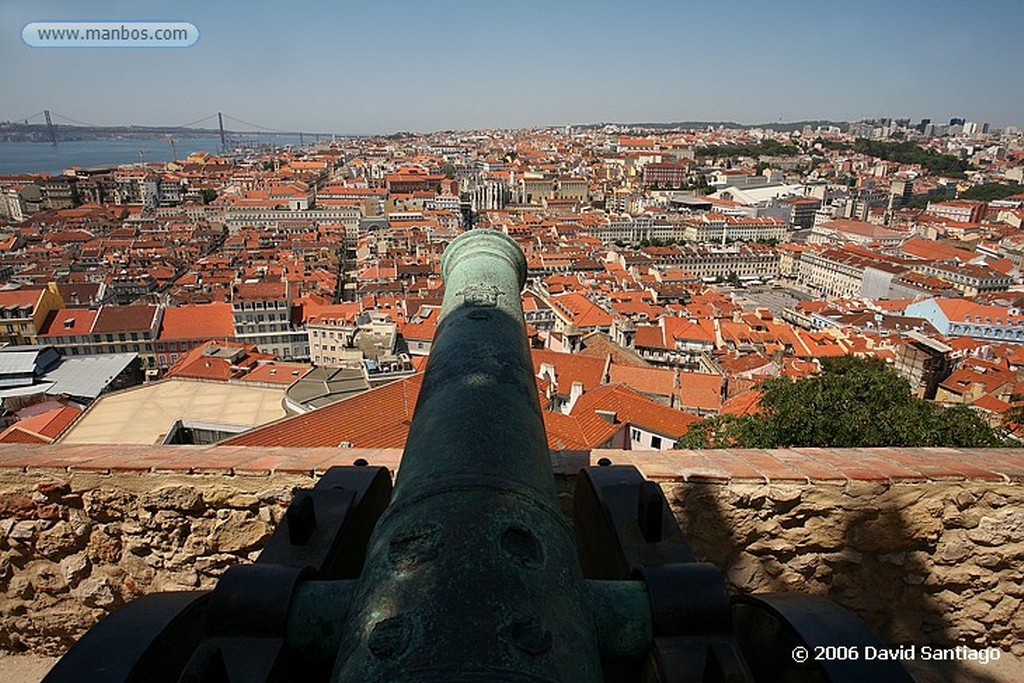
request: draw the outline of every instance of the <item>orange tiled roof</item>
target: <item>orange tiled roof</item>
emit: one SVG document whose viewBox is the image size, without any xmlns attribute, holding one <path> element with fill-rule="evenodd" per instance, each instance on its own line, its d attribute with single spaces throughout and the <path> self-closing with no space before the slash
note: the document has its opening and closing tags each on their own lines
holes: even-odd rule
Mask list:
<svg viewBox="0 0 1024 683">
<path fill-rule="evenodd" d="M 991 394 L 986 393 L 971 403 L 972 407 L 979 408 L 986 411 L 1001 414 L 1011 409 L 1013 405 L 997 398 Z"/>
<path fill-rule="evenodd" d="M 969 390 L 973 385 L 981 385 L 986 393 L 994 391 L 1005 384 L 1014 385 L 1017 380 L 1015 374 L 1009 371 L 998 369 L 976 369 L 972 367 L 961 367 L 952 373 L 940 383 L 941 387 L 953 393 L 961 394 Z"/>
<path fill-rule="evenodd" d="M 612 363 L 609 368 L 609 383 L 622 383 L 642 393 L 669 397 L 675 393 L 676 385 L 676 374 L 673 370 L 664 368 L 626 366 Z"/>
<path fill-rule="evenodd" d="M 993 320 L 997 318 L 1020 325 L 1024 323 L 1024 315 L 1018 314 L 1011 314 L 1008 306 L 984 305 L 968 299 L 951 299 L 937 298 L 934 303 L 941 309 L 948 320 L 952 322 L 964 322 L 969 316 L 976 322 L 980 319 L 988 317 Z"/>
<path fill-rule="evenodd" d="M 663 330 L 659 325 L 638 325 L 635 332 L 634 343 L 636 347 L 645 348 L 657 348 L 661 349 L 670 348 L 671 345 L 666 345 Z"/>
<path fill-rule="evenodd" d="M 423 375 L 417 374 L 297 416 L 287 417 L 225 440 L 222 445 L 260 446 L 336 447 L 344 441 L 355 447 L 384 448 L 400 448 L 404 446 Z"/>
<path fill-rule="evenodd" d="M 0 436 L 0 442 L 11 443 L 50 443 L 66 429 L 83 411 L 75 406 L 65 406 L 22 419 L 7 428 Z"/>
<path fill-rule="evenodd" d="M 403 447 L 423 376 L 418 374 L 305 414 L 283 419 L 226 440 L 224 445 L 281 446 L 335 446 L 346 441 L 357 447 Z M 544 412 L 544 417 L 550 431 L 549 443 L 560 448 L 601 446 L 621 428 L 598 415 L 596 409 L 619 413 L 620 423 L 629 422 L 669 437 L 681 436 L 696 416 L 659 405 L 622 384 L 599 386 L 604 360 L 545 351 L 534 351 L 535 369 L 546 357 L 556 365 L 560 382 L 584 381 L 586 391 L 577 402 L 569 419 L 559 413 Z"/>
<path fill-rule="evenodd" d="M 39 300 L 43 290 L 37 289 L 28 290 L 24 289 L 16 289 L 14 290 L 0 291 L 0 308 L 13 307 L 34 307 Z"/>
<path fill-rule="evenodd" d="M 87 309 L 62 309 L 49 313 L 44 324 L 40 337 L 56 337 L 88 335 L 91 330 L 98 311 Z"/>
<path fill-rule="evenodd" d="M 545 363 L 554 366 L 560 393 L 567 394 L 574 382 L 581 382 L 587 391 L 601 385 L 603 377 L 605 363 L 605 359 L 574 354 L 560 353 L 548 350 L 532 350 L 531 354 L 535 376 L 539 374 L 541 365 Z"/>
<path fill-rule="evenodd" d="M 545 411 L 543 415 L 549 448 L 557 450 L 586 450 L 602 446 L 611 439 L 619 431 L 625 427 L 624 423 L 613 424 L 595 413 L 582 413 L 578 415 L 565 415 L 559 412 Z"/>
<path fill-rule="evenodd" d="M 680 371 L 679 388 L 677 392 L 679 399 L 679 405 L 685 408 L 712 411 L 720 411 L 722 404 L 721 394 L 723 378 L 719 375 L 714 374 Z"/>
<path fill-rule="evenodd" d="M 16 424 L 9 427 L 0 434 L 0 443 L 42 444 L 47 444 L 52 442 L 51 440 L 26 430 Z"/>
<path fill-rule="evenodd" d="M 168 369 L 165 378 L 177 377 L 223 381 L 240 377 L 253 368 L 262 360 L 268 361 L 274 359 L 273 355 L 258 352 L 255 345 L 238 342 L 220 342 L 213 341 L 202 344 L 181 357 Z M 227 358 L 222 356 L 210 356 L 205 353 L 210 347 L 217 345 L 234 349 L 244 349 L 244 356 L 234 364 Z"/>
<path fill-rule="evenodd" d="M 327 321 L 344 321 L 354 323 L 356 318 L 362 310 L 360 302 L 343 302 L 336 304 L 323 305 L 312 303 L 304 303 L 302 308 L 306 323 L 317 323 Z"/>
<path fill-rule="evenodd" d="M 666 317 L 662 319 L 666 338 L 683 341 L 696 341 L 714 344 L 715 340 L 714 324 L 709 320 L 703 319 L 692 320 L 687 318 Z"/>
<path fill-rule="evenodd" d="M 690 425 L 701 418 L 693 414 L 681 411 L 656 403 L 623 384 L 610 384 L 585 392 L 577 401 L 572 410 L 573 415 L 594 413 L 598 410 L 616 413 L 619 420 L 671 438 L 679 438 L 687 432 Z M 598 415 L 599 420 L 607 422 Z"/>
<path fill-rule="evenodd" d="M 282 281 L 262 281 L 253 283 L 241 283 L 235 286 L 234 291 L 234 299 L 241 301 L 251 301 L 284 300 L 286 297 L 286 283 Z"/>
<path fill-rule="evenodd" d="M 555 297 L 551 297 L 549 303 L 579 328 L 596 327 L 609 327 L 612 322 L 612 316 L 583 295 L 578 293 L 568 293 Z"/>
<path fill-rule="evenodd" d="M 402 327 L 401 331 L 403 336 L 407 339 L 414 340 L 428 341 L 433 339 L 437 329 L 436 324 L 428 323 L 405 323 Z"/>
<path fill-rule="evenodd" d="M 231 305 L 227 303 L 208 303 L 166 308 L 163 314 L 159 336 L 160 340 L 226 339 L 234 336 L 233 318 Z"/>
<path fill-rule="evenodd" d="M 761 413 L 762 409 L 760 405 L 760 392 L 754 388 L 740 393 L 724 402 L 721 409 L 721 414 L 740 416 L 751 415 Z"/>
<path fill-rule="evenodd" d="M 949 245 L 918 237 L 914 237 L 905 241 L 901 247 L 901 251 L 906 254 L 929 260 L 950 260 L 956 258 L 964 262 L 976 256 L 973 252 Z"/>
<path fill-rule="evenodd" d="M 293 383 L 312 370 L 312 365 L 301 363 L 292 363 L 276 361 L 269 361 L 258 365 L 241 377 L 239 381 L 252 382 L 261 382 L 288 385 Z"/>
</svg>

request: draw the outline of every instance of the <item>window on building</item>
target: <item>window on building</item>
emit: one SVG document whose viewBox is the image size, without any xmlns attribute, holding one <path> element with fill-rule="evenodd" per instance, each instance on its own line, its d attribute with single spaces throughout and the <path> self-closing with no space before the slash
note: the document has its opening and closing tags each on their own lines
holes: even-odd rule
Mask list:
<svg viewBox="0 0 1024 683">
<path fill-rule="evenodd" d="M 658 436 L 652 436 L 651 441 L 651 446 L 656 449 L 660 449 L 662 445 L 662 438 Z"/>
<path fill-rule="evenodd" d="M 631 437 L 633 441 L 639 442 L 641 439 L 641 434 L 639 430 L 637 429 L 632 429 L 631 433 Z"/>
</svg>

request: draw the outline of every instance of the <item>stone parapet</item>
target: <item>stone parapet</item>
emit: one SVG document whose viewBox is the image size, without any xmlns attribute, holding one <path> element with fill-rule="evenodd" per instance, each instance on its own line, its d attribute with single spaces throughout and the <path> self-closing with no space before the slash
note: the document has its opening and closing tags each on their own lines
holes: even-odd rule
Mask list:
<svg viewBox="0 0 1024 683">
<path fill-rule="evenodd" d="M 779 450 L 554 452 L 552 458 L 566 507 L 577 470 L 602 458 L 637 466 L 646 476 L 660 482 L 697 555 L 722 567 L 732 588 L 739 591 L 799 591 L 827 595 L 866 618 L 889 642 L 986 645 L 1024 655 L 1024 452 L 1011 450 L 960 451 L 952 449 Z M 254 559 L 298 487 L 310 486 L 328 466 L 352 464 L 358 457 L 396 471 L 400 450 L 255 448 L 200 446 L 0 446 L 0 650 L 58 655 L 100 617 L 131 598 L 154 591 L 208 589 L 228 566 Z"/>
</svg>

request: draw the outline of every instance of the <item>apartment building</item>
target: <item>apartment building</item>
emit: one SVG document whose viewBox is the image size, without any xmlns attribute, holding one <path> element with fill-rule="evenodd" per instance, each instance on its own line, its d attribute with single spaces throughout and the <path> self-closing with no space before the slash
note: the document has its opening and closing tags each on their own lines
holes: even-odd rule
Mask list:
<svg viewBox="0 0 1024 683">
<path fill-rule="evenodd" d="M 779 260 L 777 252 L 772 248 L 765 245 L 753 244 L 734 244 L 723 246 L 697 246 L 693 245 L 666 247 L 648 250 L 656 267 L 674 267 L 692 274 L 698 278 L 705 279 L 728 278 L 734 274 L 740 277 L 772 279 L 779 276 Z"/>
<path fill-rule="evenodd" d="M 42 288 L 28 288 L 0 291 L 0 344 L 8 344 L 13 346 L 34 344 L 37 336 L 43 328 L 47 317 L 50 313 L 63 307 L 64 303 L 56 283 L 51 282 Z"/>
<path fill-rule="evenodd" d="M 308 337 L 305 330 L 292 322 L 292 299 L 287 281 L 263 281 L 246 281 L 233 286 L 231 302 L 235 336 L 238 341 L 256 345 L 261 352 L 273 354 L 281 359 L 307 359 L 310 353 Z"/>
<path fill-rule="evenodd" d="M 916 271 L 928 276 L 936 277 L 948 283 L 968 297 L 973 297 L 980 293 L 988 292 L 1007 291 L 1014 282 L 1011 276 L 995 270 L 987 266 L 975 264 L 966 264 L 955 262 L 926 263 L 915 267 Z"/>
<path fill-rule="evenodd" d="M 811 244 L 835 245 L 846 243 L 853 243 L 861 246 L 872 243 L 877 243 L 885 247 L 898 247 L 909 235 L 864 221 L 839 218 L 818 223 L 812 229 L 806 241 Z"/>
<path fill-rule="evenodd" d="M 122 353 L 137 353 L 142 360 L 143 367 L 150 376 L 158 375 L 159 367 L 156 350 L 156 344 L 163 315 L 163 308 L 155 305 L 140 305 L 120 306 L 104 305 L 95 311 L 87 309 L 59 309 L 48 316 L 45 329 L 40 333 L 37 344 L 52 344 L 68 356 L 84 356 Z"/>
<path fill-rule="evenodd" d="M 943 202 L 929 202 L 925 213 L 945 219 L 962 223 L 976 223 L 981 221 L 984 216 L 986 205 L 984 201 L 968 200 L 952 200 Z"/>
<path fill-rule="evenodd" d="M 984 304 L 965 299 L 931 298 L 909 304 L 905 312 L 907 316 L 919 317 L 927 320 L 942 334 L 949 337 L 968 337 L 996 342 L 1017 343 L 1024 343 L 1024 317 L 1019 309 L 1013 307 Z"/>
<path fill-rule="evenodd" d="M 778 218 L 768 217 L 751 218 L 732 216 L 715 213 L 703 213 L 696 217 L 685 219 L 686 227 L 684 233 L 685 239 L 692 242 L 711 243 L 734 241 L 785 240 L 789 234 L 788 225 Z"/>
</svg>

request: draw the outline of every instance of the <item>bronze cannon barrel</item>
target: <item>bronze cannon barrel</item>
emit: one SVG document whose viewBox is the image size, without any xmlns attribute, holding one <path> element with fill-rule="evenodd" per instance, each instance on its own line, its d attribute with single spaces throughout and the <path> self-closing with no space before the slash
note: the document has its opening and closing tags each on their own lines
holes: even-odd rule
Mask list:
<svg viewBox="0 0 1024 683">
<path fill-rule="evenodd" d="M 460 236 L 448 246 L 441 263 L 446 295 L 390 505 L 374 531 L 335 667 L 335 681 L 595 681 L 601 678 L 596 629 L 584 599 L 585 586 L 568 519 L 560 512 L 524 325 L 520 294 L 526 278 L 526 263 L 518 244 L 501 232 L 475 229 Z"/>
</svg>

